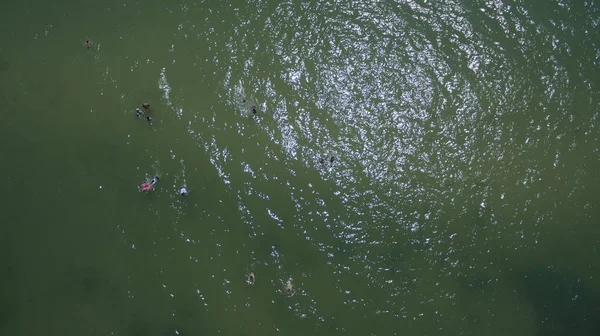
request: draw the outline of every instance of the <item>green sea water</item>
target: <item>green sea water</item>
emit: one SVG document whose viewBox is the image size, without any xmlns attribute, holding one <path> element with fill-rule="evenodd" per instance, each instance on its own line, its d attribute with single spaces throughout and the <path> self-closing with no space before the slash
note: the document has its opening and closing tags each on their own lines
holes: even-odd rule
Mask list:
<svg viewBox="0 0 600 336">
<path fill-rule="evenodd" d="M 325 1 L 37 1 L 4 3 L 0 12 L 0 335 L 600 335 L 600 115 L 600 3 L 592 0 L 466 1 Z M 138 185 L 155 174 L 161 178 L 153 192 L 140 193 Z M 135 116 L 135 109 L 147 101 L 152 124 Z M 190 191 L 184 198 L 177 193 L 184 184 Z M 246 281 L 251 271 L 255 274 L 254 285 Z"/>
</svg>

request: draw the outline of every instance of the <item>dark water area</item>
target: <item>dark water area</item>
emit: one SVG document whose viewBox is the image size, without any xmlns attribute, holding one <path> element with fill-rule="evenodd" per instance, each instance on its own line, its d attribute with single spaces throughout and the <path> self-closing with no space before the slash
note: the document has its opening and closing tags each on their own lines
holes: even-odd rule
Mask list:
<svg viewBox="0 0 600 336">
<path fill-rule="evenodd" d="M 0 234 L 0 335 L 19 335 L 590 335 L 600 335 L 600 256 L 599 119 L 600 5 L 594 1 L 339 1 L 285 2 L 249 1 L 50 2 L 29 1 L 4 5 L 0 15 L 0 176 L 2 180 Z M 155 175 L 161 178 L 151 193 L 140 192 L 138 185 Z M 137 107 L 153 118 L 151 123 L 134 115 Z M 184 185 L 190 194 L 178 195 Z"/>
</svg>

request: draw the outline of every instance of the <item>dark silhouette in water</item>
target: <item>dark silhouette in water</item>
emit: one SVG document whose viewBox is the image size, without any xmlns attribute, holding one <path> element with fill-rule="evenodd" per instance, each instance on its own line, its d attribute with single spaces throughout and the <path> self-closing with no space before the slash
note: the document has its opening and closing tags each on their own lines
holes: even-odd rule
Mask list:
<svg viewBox="0 0 600 336">
<path fill-rule="evenodd" d="M 145 109 L 149 109 L 150 105 L 149 103 L 143 103 L 141 106 Z"/>
<path fill-rule="evenodd" d="M 86 40 L 85 45 L 89 50 L 92 46 L 92 43 L 88 40 Z"/>
<path fill-rule="evenodd" d="M 324 158 L 320 158 L 319 163 L 322 164 L 324 163 Z"/>
<path fill-rule="evenodd" d="M 256 108 L 254 105 L 252 108 L 252 113 L 256 114 L 257 113 Z"/>
<path fill-rule="evenodd" d="M 332 155 L 330 159 L 330 163 L 333 163 L 335 159 L 336 158 Z"/>
<path fill-rule="evenodd" d="M 600 335 L 600 326 L 597 317 L 600 312 L 600 297 L 594 288 L 593 281 L 584 278 L 579 274 L 575 274 L 568 271 L 561 271 L 535 264 L 523 269 L 513 271 L 511 275 L 507 275 L 520 299 L 529 304 L 532 312 L 541 318 L 537 325 L 539 335 Z M 470 286 L 470 290 L 479 290 L 476 286 L 485 289 L 490 278 L 471 279 L 465 286 Z M 545 320 L 549 323 L 541 322 Z"/>
</svg>

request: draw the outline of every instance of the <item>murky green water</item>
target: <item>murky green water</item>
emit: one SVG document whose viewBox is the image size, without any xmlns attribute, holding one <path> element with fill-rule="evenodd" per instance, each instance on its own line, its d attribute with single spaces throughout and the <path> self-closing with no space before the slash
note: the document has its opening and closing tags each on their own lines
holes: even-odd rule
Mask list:
<svg viewBox="0 0 600 336">
<path fill-rule="evenodd" d="M 0 175 L 2 179 L 0 239 L 0 334 L 9 335 L 600 335 L 599 122 L 600 3 L 593 1 L 254 1 L 45 2 L 35 1 L 4 5 L 0 15 Z M 161 178 L 154 193 L 139 193 L 137 185 L 153 174 Z M 148 101 L 153 124 L 135 117 L 134 108 Z M 176 191 L 185 183 L 191 194 L 182 198 Z M 257 275 L 253 286 L 245 281 L 252 270 Z M 290 293 L 283 288 L 289 280 L 294 286 Z"/>
</svg>

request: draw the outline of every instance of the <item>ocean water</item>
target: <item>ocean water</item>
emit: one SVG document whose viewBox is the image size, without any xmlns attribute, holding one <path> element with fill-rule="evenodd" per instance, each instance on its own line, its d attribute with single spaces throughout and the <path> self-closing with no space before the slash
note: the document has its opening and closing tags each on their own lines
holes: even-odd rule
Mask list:
<svg viewBox="0 0 600 336">
<path fill-rule="evenodd" d="M 594 0 L 566 1 L 363 1 L 180 1 L 33 1 L 6 3 L 0 12 L 0 199 L 0 335 L 599 335 L 600 311 L 600 145 L 600 3 Z M 138 185 L 155 174 L 161 179 L 151 193 L 140 193 Z M 148 102 L 152 123 L 135 116 L 135 108 Z M 177 194 L 183 184 L 190 190 L 187 196 Z"/>
</svg>

